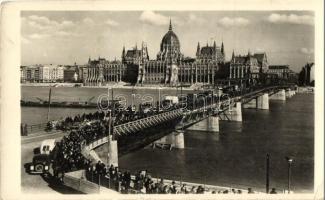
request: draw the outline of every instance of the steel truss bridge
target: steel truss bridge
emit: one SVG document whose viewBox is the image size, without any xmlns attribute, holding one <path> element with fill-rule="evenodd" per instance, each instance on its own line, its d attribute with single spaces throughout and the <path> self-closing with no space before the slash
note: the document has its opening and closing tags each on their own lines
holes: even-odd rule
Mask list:
<svg viewBox="0 0 325 200">
<path fill-rule="evenodd" d="M 254 99 L 266 93 L 272 95 L 282 89 L 288 90 L 291 86 L 287 85 L 288 86 L 273 86 L 260 89 L 243 94 L 231 97 L 223 95 L 224 98 L 215 98 L 211 97 L 209 98 L 203 99 L 203 97 L 196 99 L 197 102 L 204 101 L 203 105 L 195 107 L 191 109 L 183 108 L 177 108 L 173 110 L 161 113 L 151 116 L 122 124 L 114 126 L 113 132 L 115 136 L 123 136 L 136 133 L 144 130 L 172 120 L 177 118 L 182 117 L 181 122 L 174 129 L 186 128 L 207 118 L 210 116 L 220 116 L 221 114 L 229 120 L 230 120 L 226 113 L 227 110 L 231 110 L 235 106 L 236 102 L 241 102 L 243 105 Z"/>
</svg>

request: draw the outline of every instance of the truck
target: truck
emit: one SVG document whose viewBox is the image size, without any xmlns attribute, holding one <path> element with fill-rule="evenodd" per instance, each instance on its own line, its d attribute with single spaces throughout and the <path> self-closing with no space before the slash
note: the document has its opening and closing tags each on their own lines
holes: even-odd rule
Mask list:
<svg viewBox="0 0 325 200">
<path fill-rule="evenodd" d="M 28 172 L 32 174 L 48 174 L 50 173 L 51 165 L 53 160 L 52 156 L 52 152 L 56 145 L 56 140 L 54 139 L 48 139 L 43 141 L 42 140 L 41 146 L 38 148 L 34 149 L 34 156 L 32 162 L 29 166 Z"/>
</svg>

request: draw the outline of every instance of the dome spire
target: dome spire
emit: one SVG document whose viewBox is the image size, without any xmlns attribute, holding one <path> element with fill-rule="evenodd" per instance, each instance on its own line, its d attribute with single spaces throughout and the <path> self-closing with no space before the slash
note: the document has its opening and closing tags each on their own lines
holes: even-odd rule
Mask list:
<svg viewBox="0 0 325 200">
<path fill-rule="evenodd" d="M 171 19 L 170 17 L 169 30 L 172 31 L 172 24 Z"/>
</svg>

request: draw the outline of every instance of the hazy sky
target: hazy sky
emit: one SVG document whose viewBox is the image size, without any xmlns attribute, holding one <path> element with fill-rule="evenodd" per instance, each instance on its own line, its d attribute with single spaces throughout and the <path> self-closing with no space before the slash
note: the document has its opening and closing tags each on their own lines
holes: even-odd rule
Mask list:
<svg viewBox="0 0 325 200">
<path fill-rule="evenodd" d="M 137 43 L 140 47 L 142 41 L 147 43 L 150 59 L 155 59 L 163 36 L 168 30 L 169 19 L 171 18 L 174 32 L 178 35 L 181 45 L 181 52 L 186 56 L 194 57 L 198 41 L 202 45 L 211 44 L 214 39 L 219 46 L 223 40 L 225 47 L 227 60 L 230 59 L 233 50 L 238 54 L 246 54 L 250 49 L 251 53 L 265 51 L 270 64 L 289 64 L 293 70 L 299 71 L 306 62 L 314 60 L 314 16 L 313 12 L 297 11 L 270 11 L 266 12 L 248 11 L 182 11 L 178 12 L 142 11 L 45 11 L 25 11 L 21 13 L 22 33 L 22 65 L 37 64 L 74 64 L 85 64 L 89 57 L 94 58 L 103 57 L 111 60 L 115 58 L 120 59 L 123 45 L 128 49 L 133 48 Z"/>
</svg>

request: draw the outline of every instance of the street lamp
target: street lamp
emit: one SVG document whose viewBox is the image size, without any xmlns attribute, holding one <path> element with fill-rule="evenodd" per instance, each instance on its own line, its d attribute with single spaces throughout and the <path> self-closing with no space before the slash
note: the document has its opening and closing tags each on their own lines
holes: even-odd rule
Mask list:
<svg viewBox="0 0 325 200">
<path fill-rule="evenodd" d="M 158 114 L 160 112 L 161 102 L 161 88 L 159 85 L 158 90 Z"/>
<path fill-rule="evenodd" d="M 268 153 L 266 156 L 266 192 L 268 195 L 269 191 L 269 184 L 270 180 L 269 178 L 270 172 L 269 174 L 270 170 L 270 166 L 269 168 L 270 164 L 270 156 Z"/>
<path fill-rule="evenodd" d="M 287 182 L 288 186 L 287 185 L 288 189 L 288 193 L 290 193 L 291 189 L 291 166 L 294 160 L 292 159 L 294 158 L 286 157 L 285 158 L 288 164 L 288 184 Z"/>
</svg>

